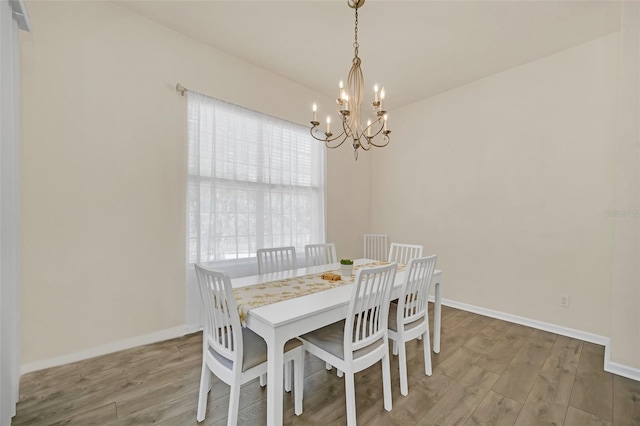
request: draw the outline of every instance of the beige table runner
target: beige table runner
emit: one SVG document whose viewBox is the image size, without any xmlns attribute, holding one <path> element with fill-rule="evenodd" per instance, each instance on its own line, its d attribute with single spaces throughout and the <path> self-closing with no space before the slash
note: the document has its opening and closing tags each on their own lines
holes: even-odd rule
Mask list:
<svg viewBox="0 0 640 426">
<path fill-rule="evenodd" d="M 321 276 L 326 273 L 333 273 L 340 274 L 340 270 L 324 271 L 320 273 L 262 283 L 244 287 L 236 288 L 233 290 L 242 326 L 246 326 L 245 322 L 249 310 L 258 307 L 311 294 L 353 283 L 355 278 L 355 272 L 360 269 L 367 267 L 381 266 L 390 264 L 388 262 L 377 261 L 375 262 L 359 265 L 353 267 L 354 274 L 349 277 L 344 277 L 338 281 L 332 281 L 324 279 Z M 406 265 L 402 264 L 398 264 L 397 273 L 406 270 Z"/>
</svg>

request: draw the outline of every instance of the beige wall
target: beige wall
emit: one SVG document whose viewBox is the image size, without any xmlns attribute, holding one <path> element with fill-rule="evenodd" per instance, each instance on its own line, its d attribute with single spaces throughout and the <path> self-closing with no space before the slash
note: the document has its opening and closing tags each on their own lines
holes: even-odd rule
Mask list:
<svg viewBox="0 0 640 426">
<path fill-rule="evenodd" d="M 427 254 L 436 253 L 445 278 L 443 298 L 610 337 L 611 312 L 612 223 L 604 211 L 612 208 L 616 125 L 618 35 L 614 34 L 539 60 L 486 78 L 393 112 L 390 122 L 394 137 L 391 147 L 372 158 L 372 228 L 387 231 L 391 241 L 425 244 Z M 570 308 L 559 307 L 559 294 L 570 295 Z"/>
<path fill-rule="evenodd" d="M 107 2 L 28 2 L 34 32 L 22 36 L 23 139 L 21 164 L 22 220 L 22 364 L 29 363 L 81 351 L 185 324 L 185 294 L 186 100 L 173 89 L 178 82 L 191 89 L 253 109 L 307 125 L 312 100 L 329 106 L 333 101 L 275 75 L 203 45 Z M 328 156 L 328 238 L 336 243 L 339 255 L 358 255 L 361 251 L 361 235 L 369 229 L 369 217 L 365 212 L 362 223 L 344 219 L 369 210 L 369 162 L 362 158 L 355 167 L 349 150 L 337 150 Z"/>
<path fill-rule="evenodd" d="M 370 214 L 371 186 L 369 177 L 371 172 L 371 156 L 367 153 L 360 152 L 357 162 L 353 159 L 353 149 L 344 145 L 336 150 L 328 150 L 327 156 L 329 167 L 327 177 L 328 196 L 327 203 L 327 241 L 336 243 L 337 257 L 342 258 L 358 258 L 363 256 L 363 234 L 370 232 Z"/>
<path fill-rule="evenodd" d="M 636 2 L 624 2 L 623 9 L 620 55 L 620 70 L 619 125 L 617 143 L 615 186 L 615 211 L 620 214 L 613 217 L 613 255 L 612 302 L 611 361 L 640 370 L 640 218 L 638 214 L 640 210 L 640 14 L 640 5 Z"/>
</svg>

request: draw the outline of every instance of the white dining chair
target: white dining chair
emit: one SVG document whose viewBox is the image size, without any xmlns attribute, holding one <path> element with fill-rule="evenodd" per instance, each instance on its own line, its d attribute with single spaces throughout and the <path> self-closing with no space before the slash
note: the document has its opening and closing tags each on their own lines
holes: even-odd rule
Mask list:
<svg viewBox="0 0 640 426">
<path fill-rule="evenodd" d="M 391 290 L 395 276 L 397 265 L 392 264 L 384 266 L 359 269 L 354 283 L 346 319 L 298 337 L 303 341 L 305 350 L 334 366 L 344 373 L 345 380 L 347 425 L 356 425 L 355 374 L 380 361 L 382 365 L 383 397 L 385 410 L 392 411 L 392 398 L 387 330 Z"/>
<path fill-rule="evenodd" d="M 364 258 L 369 259 L 383 261 L 387 260 L 388 247 L 387 246 L 387 234 L 364 234 Z"/>
<path fill-rule="evenodd" d="M 230 396 L 227 422 L 229 426 L 237 424 L 237 420 L 241 385 L 267 373 L 267 346 L 265 340 L 247 328 L 242 328 L 229 277 L 226 273 L 210 270 L 196 264 L 195 268 L 205 315 L 205 322 L 203 332 L 203 357 L 197 413 L 197 422 L 205 420 L 208 394 L 211 389 L 211 374 L 215 374 L 221 380 L 230 386 Z M 293 338 L 284 345 L 284 362 L 293 362 L 295 382 L 294 384 L 295 414 L 299 416 L 302 412 L 304 365 L 304 352 L 301 342 Z"/>
<path fill-rule="evenodd" d="M 306 266 L 317 266 L 335 263 L 337 262 L 335 243 L 326 243 L 324 244 L 311 244 L 305 246 L 305 254 Z"/>
<path fill-rule="evenodd" d="M 297 260 L 295 247 L 291 246 L 284 247 L 257 249 L 258 274 L 265 274 L 286 271 L 286 270 L 297 269 Z M 284 376 L 285 391 L 291 392 L 291 372 L 292 368 L 289 364 L 284 371 Z M 264 387 L 267 379 L 266 374 L 260 376 L 260 385 Z"/>
<path fill-rule="evenodd" d="M 317 266 L 329 264 L 338 262 L 334 243 L 327 243 L 325 244 L 311 244 L 305 246 L 305 258 L 307 266 Z M 326 369 L 331 371 L 332 366 L 328 363 L 326 363 Z M 342 373 L 338 372 L 339 377 L 342 377 Z"/>
<path fill-rule="evenodd" d="M 435 269 L 437 256 L 433 255 L 428 257 L 411 259 L 407 267 L 406 276 L 398 302 L 390 304 L 388 337 L 393 341 L 393 354 L 399 356 L 400 384 L 401 393 L 405 397 L 408 393 L 407 364 L 405 343 L 422 337 L 424 354 L 425 375 L 431 376 L 432 372 L 428 309 L 428 299 L 432 277 Z"/>
<path fill-rule="evenodd" d="M 306 266 L 317 266 L 335 263 L 337 262 L 337 257 L 334 243 L 327 243 L 323 244 L 311 244 L 305 246 L 305 254 Z M 332 366 L 328 363 L 326 363 L 326 369 L 331 371 Z M 338 372 L 338 376 L 342 377 L 342 373 Z"/>
<path fill-rule="evenodd" d="M 283 247 L 259 249 L 257 251 L 258 270 L 260 274 L 264 274 L 284 271 L 293 269 L 297 269 L 297 263 L 295 247 L 291 246 Z"/>
<path fill-rule="evenodd" d="M 423 245 L 416 245 L 396 243 L 392 243 L 391 246 L 388 259 L 389 262 L 395 262 L 399 264 L 408 264 L 409 260 L 413 258 L 417 258 L 422 257 L 423 253 Z"/>
</svg>

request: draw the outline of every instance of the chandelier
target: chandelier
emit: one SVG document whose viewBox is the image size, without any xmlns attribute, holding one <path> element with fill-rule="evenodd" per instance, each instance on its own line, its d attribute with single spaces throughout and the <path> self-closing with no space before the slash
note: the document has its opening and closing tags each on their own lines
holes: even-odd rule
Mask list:
<svg viewBox="0 0 640 426">
<path fill-rule="evenodd" d="M 351 141 L 354 151 L 354 157 L 357 161 L 359 148 L 368 151 L 373 147 L 385 147 L 390 141 L 389 135 L 391 131 L 387 129 L 387 114 L 382 105 L 385 95 L 384 87 L 378 91 L 378 85 L 374 85 L 373 119 L 369 118 L 365 127 L 361 120 L 361 107 L 363 99 L 364 85 L 364 79 L 359 56 L 358 29 L 358 9 L 364 4 L 366 0 L 347 0 L 348 5 L 355 10 L 355 26 L 354 56 L 347 80 L 347 87 L 343 88 L 343 81 L 339 82 L 339 95 L 336 101 L 337 105 L 337 114 L 341 123 L 342 130 L 336 137 L 331 131 L 331 117 L 327 116 L 326 130 L 323 134 L 319 128 L 320 124 L 317 120 L 317 105 L 313 105 L 313 118 L 310 131 L 312 137 L 325 143 L 326 147 L 332 149 L 340 147 L 347 140 Z M 376 139 L 380 134 L 381 138 Z"/>
</svg>

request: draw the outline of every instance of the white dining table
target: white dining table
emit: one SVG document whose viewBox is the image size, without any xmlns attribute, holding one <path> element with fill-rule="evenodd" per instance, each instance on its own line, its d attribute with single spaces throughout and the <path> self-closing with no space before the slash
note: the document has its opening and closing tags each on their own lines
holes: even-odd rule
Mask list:
<svg viewBox="0 0 640 426">
<path fill-rule="evenodd" d="M 284 345 L 288 340 L 346 318 L 353 285 L 349 284 L 343 286 L 263 306 L 250 309 L 246 319 L 246 326 L 266 340 L 268 365 L 267 376 L 267 422 L 269 426 L 281 425 L 283 421 L 283 353 Z M 232 286 L 235 288 L 330 271 L 339 270 L 340 264 L 332 264 L 239 278 L 232 280 Z M 442 271 L 436 269 L 433 276 L 432 283 L 435 287 L 433 352 L 440 353 L 440 343 L 441 301 L 440 291 Z M 392 299 L 399 298 L 406 271 L 397 272 L 391 295 Z M 355 266 L 375 262 L 367 259 L 359 259 L 354 262 Z"/>
</svg>

